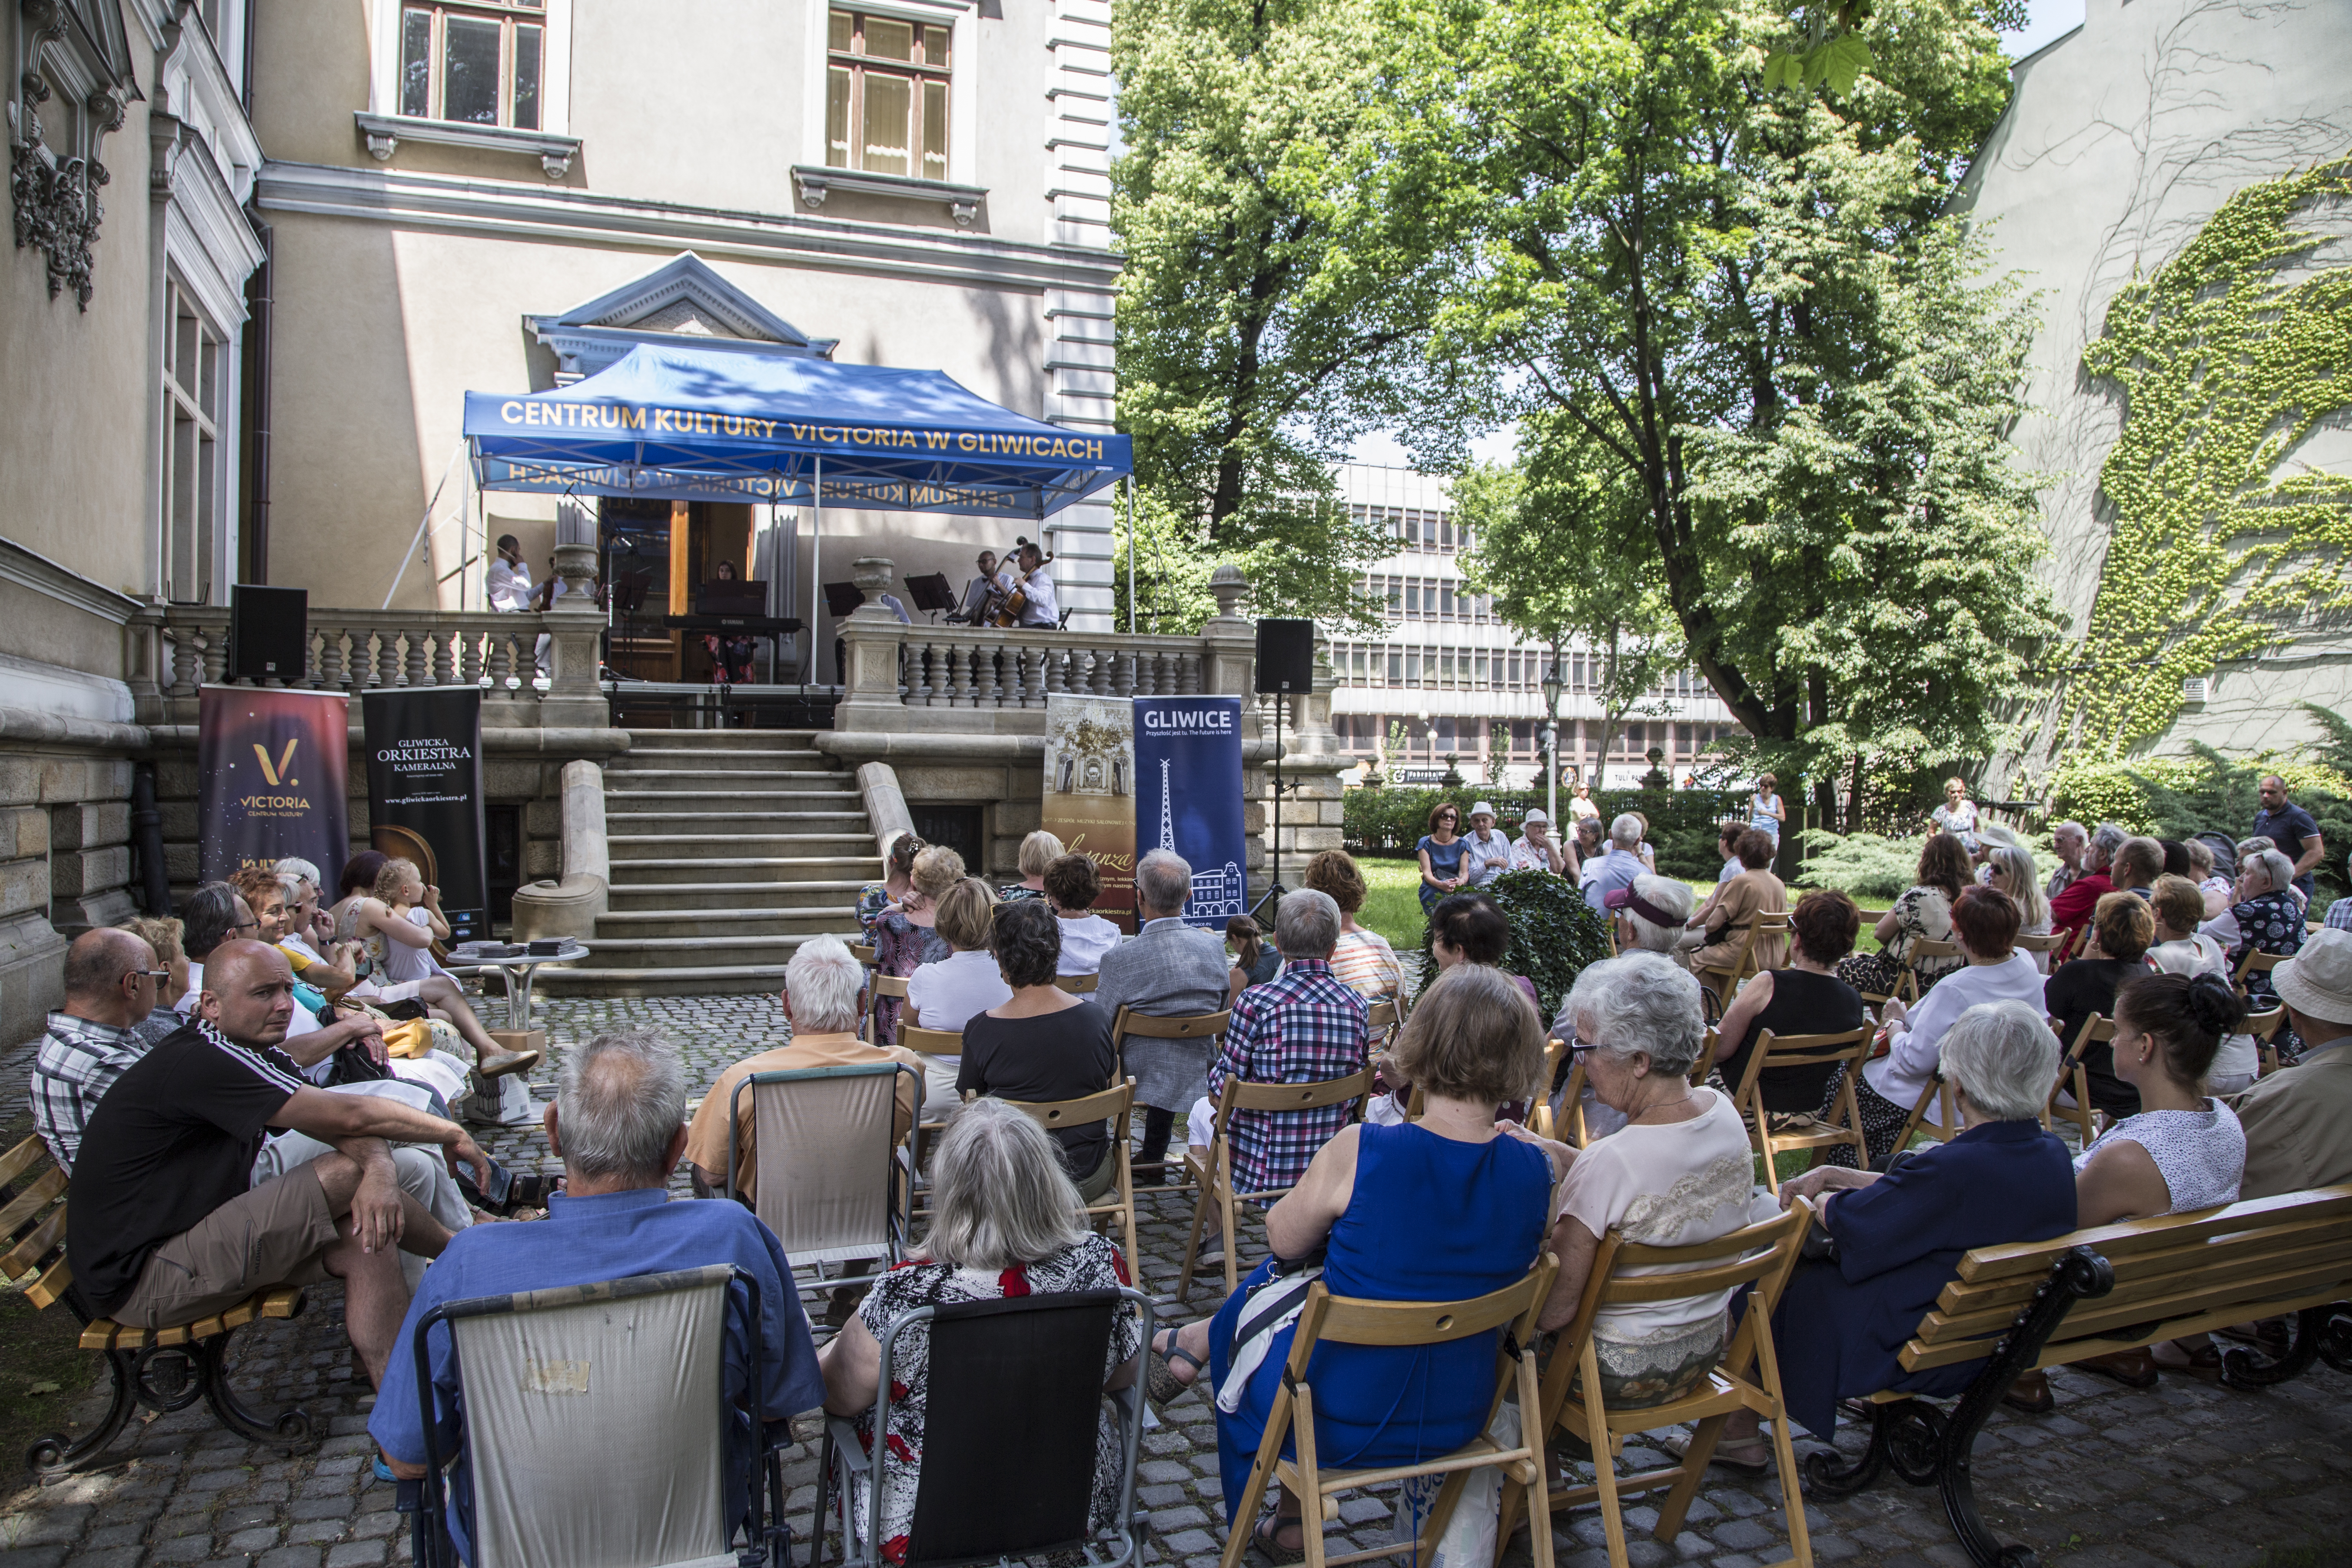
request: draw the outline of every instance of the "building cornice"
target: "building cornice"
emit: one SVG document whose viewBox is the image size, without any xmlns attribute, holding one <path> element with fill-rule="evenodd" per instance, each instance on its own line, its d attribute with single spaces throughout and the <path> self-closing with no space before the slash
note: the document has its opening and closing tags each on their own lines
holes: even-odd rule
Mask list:
<svg viewBox="0 0 2352 1568">
<path fill-rule="evenodd" d="M 401 226 L 493 234 L 519 240 L 635 246 L 827 269 L 980 286 L 1108 289 L 1123 266 L 1118 252 L 1091 246 L 1033 244 L 845 220 L 687 206 L 548 186 L 384 170 L 272 161 L 263 166 L 256 197 L 261 209 L 391 223 Z"/>
<path fill-rule="evenodd" d="M 140 601 L 106 587 L 11 540 L 0 536 L 0 581 L 9 582 L 120 626 L 126 626 L 142 607 Z"/>
<path fill-rule="evenodd" d="M 373 112 L 354 111 L 354 121 L 372 156 L 381 161 L 391 159 L 402 139 L 538 158 L 547 180 L 562 179 L 568 172 L 583 143 L 580 138 L 552 132 Z"/>
</svg>

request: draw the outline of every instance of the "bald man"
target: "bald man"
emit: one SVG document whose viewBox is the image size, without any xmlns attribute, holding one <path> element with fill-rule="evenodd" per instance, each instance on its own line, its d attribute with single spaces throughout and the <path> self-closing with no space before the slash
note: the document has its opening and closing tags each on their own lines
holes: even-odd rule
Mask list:
<svg viewBox="0 0 2352 1568">
<path fill-rule="evenodd" d="M 74 1173 L 67 1237 L 78 1285 L 97 1310 L 125 1323 L 152 1329 L 184 1324 L 226 1310 L 263 1287 L 344 1280 L 346 1330 L 372 1385 L 380 1383 L 411 1293 L 398 1261 L 402 1251 L 437 1257 L 450 1234 L 398 1185 L 389 1142 L 438 1145 L 448 1160 L 471 1165 L 478 1184 L 490 1182 L 489 1163 L 462 1128 L 387 1097 L 333 1093 L 310 1086 L 268 1048 L 282 1037 L 293 1005 L 291 972 L 282 953 L 254 941 L 232 940 L 211 952 L 198 1017 L 153 1047 L 116 1079 L 88 1121 Z M 257 1185 L 250 1179 L 266 1135 L 285 1129 L 332 1145 L 330 1152 Z"/>
<path fill-rule="evenodd" d="M 129 931 L 103 927 L 86 931 L 69 945 L 65 963 L 66 1005 L 50 1015 L 30 1079 L 29 1097 L 36 1127 L 60 1168 L 70 1173 L 89 1115 L 116 1079 L 147 1052 L 148 1047 L 134 1032 L 158 1006 L 158 986 L 168 975 L 149 943 Z"/>
</svg>

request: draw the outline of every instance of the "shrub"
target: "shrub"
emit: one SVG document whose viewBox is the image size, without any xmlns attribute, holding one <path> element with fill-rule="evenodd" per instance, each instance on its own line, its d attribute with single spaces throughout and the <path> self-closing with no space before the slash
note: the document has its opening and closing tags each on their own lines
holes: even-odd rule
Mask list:
<svg viewBox="0 0 2352 1568">
<path fill-rule="evenodd" d="M 2315 868 L 2315 908 L 2350 892 L 2341 853 L 2352 846 L 2352 779 L 2327 762 L 2292 760 L 2273 752 L 2233 759 L 2200 743 L 2189 758 L 2146 758 L 2122 762 L 2063 763 L 2050 777 L 2053 820 L 2070 816 L 2090 826 L 2109 819 L 2135 832 L 2183 840 L 2203 831 L 2217 831 L 2235 840 L 2248 835 L 2259 808 L 2259 779 L 2274 772 L 2286 781 L 2295 801 L 2312 815 L 2330 849 Z"/>
<path fill-rule="evenodd" d="M 1842 889 L 1860 902 L 1890 901 L 1913 886 L 1924 837 L 1896 839 L 1865 832 L 1842 836 L 1822 830 L 1808 830 L 1801 835 L 1806 858 L 1794 882 L 1801 887 Z"/>
<path fill-rule="evenodd" d="M 1530 979 L 1538 992 L 1546 1023 L 1556 1016 L 1577 975 L 1591 963 L 1611 956 L 1611 945 L 1605 921 L 1589 907 L 1574 882 L 1543 871 L 1508 872 L 1478 890 L 1492 898 L 1510 922 L 1513 941 L 1501 963 L 1506 970 Z M 1424 924 L 1421 945 L 1425 975 L 1434 977 L 1429 931 Z"/>
</svg>

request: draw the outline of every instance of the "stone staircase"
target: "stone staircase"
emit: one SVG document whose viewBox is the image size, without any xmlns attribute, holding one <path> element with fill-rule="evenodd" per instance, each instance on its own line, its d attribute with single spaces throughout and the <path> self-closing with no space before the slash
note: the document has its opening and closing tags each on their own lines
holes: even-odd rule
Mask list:
<svg viewBox="0 0 2352 1568">
<path fill-rule="evenodd" d="M 632 749 L 605 763 L 604 783 L 611 872 L 609 911 L 598 921 L 591 955 L 582 965 L 542 970 L 540 985 L 551 993 L 634 996 L 772 991 L 780 985 L 793 948 L 808 937 L 830 933 L 852 940 L 856 891 L 879 872 L 876 847 L 852 773 L 813 747 L 813 731 L 632 731 Z"/>
</svg>

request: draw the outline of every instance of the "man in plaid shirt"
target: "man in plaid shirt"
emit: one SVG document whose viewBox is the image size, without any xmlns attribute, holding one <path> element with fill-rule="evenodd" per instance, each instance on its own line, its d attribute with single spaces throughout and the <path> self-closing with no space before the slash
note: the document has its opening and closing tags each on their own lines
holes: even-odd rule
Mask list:
<svg viewBox="0 0 2352 1568">
<path fill-rule="evenodd" d="M 35 1124 L 61 1170 L 70 1174 L 89 1117 L 110 1085 L 149 1049 L 133 1033 L 154 1008 L 163 968 L 148 943 L 129 931 L 100 927 L 82 933 L 69 947 L 65 962 L 66 1009 L 50 1014 L 28 1088 Z"/>
<path fill-rule="evenodd" d="M 1328 962 L 1340 932 L 1340 914 L 1335 902 L 1325 893 L 1307 890 L 1284 896 L 1276 916 L 1275 935 L 1286 965 L 1274 982 L 1244 990 L 1235 1005 L 1221 1052 L 1208 1069 L 1208 1098 L 1194 1107 L 1191 1141 L 1205 1150 L 1217 1099 L 1228 1076 L 1247 1082 L 1303 1083 L 1344 1077 L 1363 1068 L 1367 1059 L 1367 998 L 1337 978 Z M 1297 1182 L 1316 1152 L 1348 1122 L 1351 1106 L 1345 1102 L 1300 1111 L 1235 1111 L 1230 1121 L 1236 1192 L 1286 1187 Z"/>
</svg>

